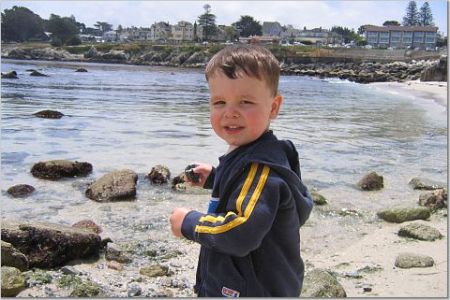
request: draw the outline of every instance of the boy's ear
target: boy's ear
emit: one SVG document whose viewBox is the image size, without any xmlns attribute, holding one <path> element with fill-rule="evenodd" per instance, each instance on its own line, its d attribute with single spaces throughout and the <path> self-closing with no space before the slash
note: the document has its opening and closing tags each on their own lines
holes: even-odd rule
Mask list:
<svg viewBox="0 0 450 300">
<path fill-rule="evenodd" d="M 272 103 L 270 117 L 271 119 L 275 119 L 277 117 L 281 107 L 283 99 L 281 95 L 279 94 L 277 94 L 274 99 Z"/>
</svg>

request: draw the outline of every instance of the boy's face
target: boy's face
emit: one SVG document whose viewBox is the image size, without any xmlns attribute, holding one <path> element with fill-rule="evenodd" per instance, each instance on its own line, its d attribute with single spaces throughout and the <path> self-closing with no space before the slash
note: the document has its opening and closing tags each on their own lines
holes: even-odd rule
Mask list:
<svg viewBox="0 0 450 300">
<path fill-rule="evenodd" d="M 268 128 L 271 120 L 277 117 L 282 101 L 281 95 L 274 96 L 265 81 L 253 77 L 249 77 L 242 72 L 238 74 L 238 79 L 230 79 L 221 71 L 216 71 L 208 80 L 211 98 L 210 101 L 210 116 L 212 127 L 218 136 L 227 142 L 230 147 L 229 151 L 253 141 L 260 137 Z"/>
</svg>

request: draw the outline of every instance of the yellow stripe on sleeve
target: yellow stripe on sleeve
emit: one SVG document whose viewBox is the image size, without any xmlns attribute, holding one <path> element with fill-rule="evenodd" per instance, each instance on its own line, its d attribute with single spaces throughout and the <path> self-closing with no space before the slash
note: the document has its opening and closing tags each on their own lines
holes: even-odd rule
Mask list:
<svg viewBox="0 0 450 300">
<path fill-rule="evenodd" d="M 195 228 L 195 232 L 202 233 L 217 234 L 225 232 L 246 222 L 250 216 L 258 200 L 267 180 L 270 170 L 269 166 L 264 166 L 264 167 L 257 185 L 244 212 L 244 216 L 239 216 L 228 223 L 219 226 L 213 227 L 206 226 L 202 225 L 197 225 Z M 225 216 L 228 217 L 229 213 Z M 243 200 L 241 200 L 241 205 Z M 246 178 L 250 177 L 250 175 Z"/>
</svg>

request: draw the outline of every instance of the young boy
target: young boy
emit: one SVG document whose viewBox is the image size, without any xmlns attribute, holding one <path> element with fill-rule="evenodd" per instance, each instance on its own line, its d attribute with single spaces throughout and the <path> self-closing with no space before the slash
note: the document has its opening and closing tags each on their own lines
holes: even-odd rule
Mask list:
<svg viewBox="0 0 450 300">
<path fill-rule="evenodd" d="M 278 83 L 280 71 L 279 62 L 266 48 L 252 45 L 235 45 L 223 49 L 212 58 L 205 69 L 210 92 L 210 115 L 212 127 L 216 134 L 229 144 L 228 152 L 219 158 L 218 168 L 200 163 L 193 171 L 199 175 L 199 182 L 190 184 L 213 189 L 208 212 L 204 213 L 184 208 L 175 208 L 170 218 L 172 231 L 175 236 L 187 238 L 201 244 L 195 291 L 200 296 L 210 297 L 223 296 L 235 297 L 240 296 L 279 296 L 298 297 L 301 291 L 304 271 L 304 265 L 300 255 L 300 240 L 299 229 L 308 218 L 312 208 L 311 196 L 301 181 L 298 154 L 292 142 L 278 140 L 269 128 L 270 121 L 276 118 L 282 103 L 282 97 L 278 92 Z"/>
</svg>

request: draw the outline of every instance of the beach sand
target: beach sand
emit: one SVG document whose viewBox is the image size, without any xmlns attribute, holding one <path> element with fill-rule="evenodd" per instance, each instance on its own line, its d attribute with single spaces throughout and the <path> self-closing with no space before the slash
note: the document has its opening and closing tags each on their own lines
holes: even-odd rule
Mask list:
<svg viewBox="0 0 450 300">
<path fill-rule="evenodd" d="M 423 82 L 416 80 L 417 81 L 395 82 L 378 82 L 368 84 L 380 88 L 390 90 L 394 90 L 399 93 L 413 97 L 427 98 L 432 99 L 436 102 L 443 106 L 447 107 L 448 103 L 447 94 L 447 82 Z"/>
</svg>

